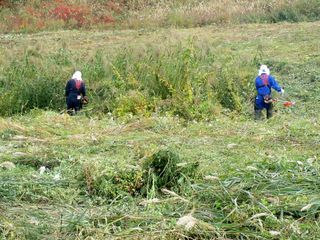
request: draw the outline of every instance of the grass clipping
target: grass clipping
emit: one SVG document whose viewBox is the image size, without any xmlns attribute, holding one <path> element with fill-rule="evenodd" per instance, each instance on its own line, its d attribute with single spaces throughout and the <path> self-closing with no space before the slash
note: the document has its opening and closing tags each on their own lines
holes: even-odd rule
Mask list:
<svg viewBox="0 0 320 240">
<path fill-rule="evenodd" d="M 174 150 L 168 149 L 161 149 L 146 160 L 143 165 L 144 173 L 144 177 L 146 184 L 147 191 L 154 190 L 158 191 L 163 188 L 166 188 L 179 190 L 180 186 L 185 183 L 187 179 L 191 179 L 195 177 L 196 172 L 198 168 L 198 162 L 190 163 L 182 162 L 180 157 Z"/>
</svg>

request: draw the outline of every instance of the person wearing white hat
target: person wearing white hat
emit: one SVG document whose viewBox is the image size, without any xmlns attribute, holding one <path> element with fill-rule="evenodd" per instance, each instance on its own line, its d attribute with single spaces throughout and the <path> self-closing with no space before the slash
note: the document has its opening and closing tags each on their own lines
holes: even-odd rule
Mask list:
<svg viewBox="0 0 320 240">
<path fill-rule="evenodd" d="M 255 113 L 255 119 L 259 119 L 261 118 L 262 110 L 266 108 L 267 114 L 267 118 L 271 118 L 273 114 L 273 108 L 271 92 L 272 94 L 271 88 L 272 90 L 272 88 L 281 94 L 283 94 L 284 90 L 280 87 L 276 80 L 274 76 L 270 75 L 270 69 L 265 65 L 261 65 L 259 71 L 258 70 L 258 75 L 255 80 L 256 89 L 257 91 L 257 95 L 255 99 L 254 109 Z"/>
<path fill-rule="evenodd" d="M 71 79 L 67 82 L 65 89 L 65 93 L 67 106 L 67 113 L 71 115 L 73 115 L 79 111 L 82 107 L 82 103 L 83 101 L 87 102 L 86 89 L 85 84 L 82 78 L 82 75 L 80 71 L 76 71 L 73 75 Z"/>
</svg>

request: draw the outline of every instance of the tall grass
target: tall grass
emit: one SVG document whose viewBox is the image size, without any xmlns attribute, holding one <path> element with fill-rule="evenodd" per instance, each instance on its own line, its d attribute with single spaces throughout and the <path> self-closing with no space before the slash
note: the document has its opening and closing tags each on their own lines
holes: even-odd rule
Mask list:
<svg viewBox="0 0 320 240">
<path fill-rule="evenodd" d="M 95 111 L 103 113 L 112 112 L 117 116 L 123 116 L 128 114 L 149 116 L 153 113 L 166 113 L 183 116 L 188 119 L 200 119 L 211 118 L 218 114 L 222 107 L 230 110 L 241 111 L 242 103 L 250 94 L 251 87 L 250 83 L 253 77 L 251 69 L 255 68 L 254 60 L 239 65 L 239 56 L 221 57 L 218 62 L 213 49 L 208 46 L 203 48 L 195 44 L 191 40 L 187 43 L 172 46 L 165 49 L 161 48 L 151 47 L 138 52 L 130 48 L 122 50 L 115 55 L 106 60 L 105 53 L 99 51 L 92 58 L 85 62 L 76 62 L 69 53 L 67 49 L 60 49 L 48 57 L 44 58 L 35 50 L 25 52 L 23 58 L 14 60 L 5 70 L 0 85 L 2 92 L 0 104 L 1 115 L 11 115 L 17 113 L 22 113 L 34 108 L 51 109 L 58 111 L 64 108 L 64 85 L 74 70 L 77 64 L 83 71 L 91 100 L 91 106 Z"/>
<path fill-rule="evenodd" d="M 273 23 L 285 21 L 290 22 L 312 21 L 316 21 L 320 19 L 319 15 L 320 9 L 320 5 L 319 1 L 315 0 L 308 1 L 306 0 L 302 0 L 300 1 L 288 1 L 284 4 L 281 4 L 277 7 L 273 7 L 273 5 L 266 5 L 263 9 L 265 11 L 257 12 L 253 12 L 246 16 L 241 16 L 240 21 L 249 22 L 255 22 L 262 23 L 260 22 L 269 23 Z"/>
<path fill-rule="evenodd" d="M 3 93 L 0 98 L 1 100 L 1 115 L 11 115 L 17 113 L 22 113 L 34 108 L 50 109 L 54 109 L 58 110 L 62 105 L 63 99 L 63 90 L 64 78 L 59 68 L 60 60 L 56 59 L 49 59 L 44 62 L 40 55 L 32 51 L 26 51 L 24 55 L 21 59 L 13 61 L 4 72 L 3 78 L 0 84 L 1 89 Z"/>
<path fill-rule="evenodd" d="M 205 47 L 195 45 L 191 39 L 188 43 L 174 46 L 165 49 L 161 48 L 151 48 L 143 50 L 136 53 L 130 49 L 126 49 L 116 55 L 110 64 L 111 70 L 111 79 L 107 80 L 104 87 L 109 90 L 104 97 L 111 111 L 118 115 L 122 115 L 127 113 L 147 115 L 153 112 L 165 113 L 165 112 L 191 119 L 197 118 L 201 119 L 213 117 L 218 114 L 222 107 L 232 110 L 241 111 L 242 102 L 246 100 L 250 93 L 252 86 L 250 83 L 253 77 L 252 70 L 255 66 L 254 60 L 247 62 L 243 62 L 240 66 L 239 56 L 232 56 L 224 58 L 223 56 L 216 57 L 214 49 L 209 46 Z M 97 90 L 101 94 L 104 90 Z"/>
</svg>

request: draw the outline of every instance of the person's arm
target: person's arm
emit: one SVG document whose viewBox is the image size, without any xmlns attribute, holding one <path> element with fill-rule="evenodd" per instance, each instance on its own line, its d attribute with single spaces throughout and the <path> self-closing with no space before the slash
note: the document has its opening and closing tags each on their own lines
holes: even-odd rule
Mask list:
<svg viewBox="0 0 320 240">
<path fill-rule="evenodd" d="M 255 82 L 257 92 L 258 90 L 258 89 L 260 86 L 259 81 L 259 77 L 256 77 Z"/>
<path fill-rule="evenodd" d="M 65 95 L 67 98 L 70 92 L 70 84 L 71 84 L 70 80 L 69 80 L 66 85 L 65 90 Z"/>
<path fill-rule="evenodd" d="M 81 93 L 83 97 L 86 96 L 86 89 L 85 84 L 86 83 L 82 82 L 81 87 Z"/>
<path fill-rule="evenodd" d="M 282 89 L 279 85 L 276 80 L 273 76 L 269 76 L 269 80 L 271 87 L 277 91 L 277 92 L 281 93 L 282 91 Z"/>
</svg>

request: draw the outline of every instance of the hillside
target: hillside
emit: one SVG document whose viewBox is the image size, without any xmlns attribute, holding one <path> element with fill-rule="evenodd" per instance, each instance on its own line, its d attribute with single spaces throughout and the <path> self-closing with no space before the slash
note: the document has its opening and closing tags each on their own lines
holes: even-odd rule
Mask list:
<svg viewBox="0 0 320 240">
<path fill-rule="evenodd" d="M 320 8 L 318 0 L 293 0 L 259 1 L 243 0 L 239 1 L 229 0 L 202 0 L 198 1 L 186 0 L 120 0 L 116 1 L 112 0 L 101 1 L 97 0 L 27 0 L 0 0 L 0 32 L 5 33 L 16 32 L 25 33 L 47 31 L 54 31 L 64 29 L 98 30 L 115 29 L 152 29 L 173 27 L 184 28 L 188 28 L 211 25 L 217 25 L 222 26 L 228 24 L 251 23 L 267 23 L 313 21 L 319 20 Z"/>
<path fill-rule="evenodd" d="M 66 30 L 25 34 L 0 34 L 0 114 L 0 236 L 4 239 L 317 239 L 320 233 L 319 222 L 320 143 L 319 52 L 320 22 L 230 25 L 223 28 L 217 26 L 183 29 L 170 28 L 163 29 L 89 31 Z M 267 64 L 287 93 L 279 99 L 296 101 L 295 107 L 286 108 L 278 101 L 274 118 L 254 122 L 252 115 L 253 80 L 261 63 Z M 80 69 L 84 74 L 91 102 L 78 116 L 71 117 L 63 112 L 64 106 L 63 87 L 75 69 Z"/>
</svg>

